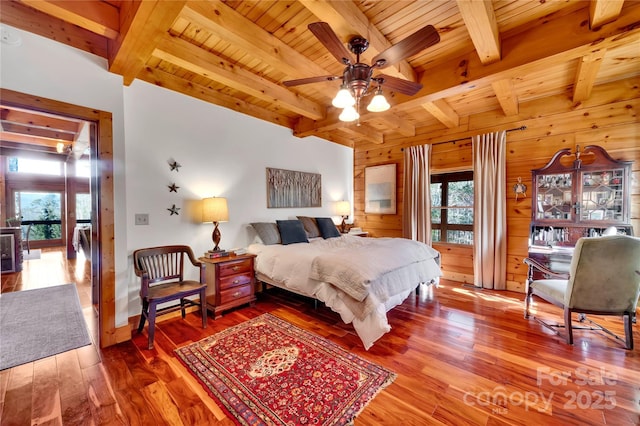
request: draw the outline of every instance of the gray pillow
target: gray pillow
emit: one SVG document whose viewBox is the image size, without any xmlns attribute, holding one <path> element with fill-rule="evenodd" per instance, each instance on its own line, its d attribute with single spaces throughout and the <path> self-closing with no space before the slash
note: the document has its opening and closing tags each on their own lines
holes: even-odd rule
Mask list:
<svg viewBox="0 0 640 426">
<path fill-rule="evenodd" d="M 331 218 L 316 218 L 316 222 L 321 234 L 324 239 L 336 237 L 340 237 L 340 233 L 336 226 Z"/>
<path fill-rule="evenodd" d="M 320 231 L 316 223 L 315 219 L 311 217 L 301 216 L 296 217 L 301 221 L 306 232 L 308 238 L 313 238 L 320 237 L 321 235 Z"/>
<path fill-rule="evenodd" d="M 281 243 L 281 239 L 279 231 L 276 223 L 266 222 L 262 222 L 258 223 L 251 223 L 252 227 L 256 230 L 257 234 L 265 245 L 272 245 Z"/>
<path fill-rule="evenodd" d="M 302 224 L 299 220 L 277 220 L 276 222 L 280 233 L 282 244 L 284 245 L 296 243 L 308 243 L 307 235 Z"/>
</svg>

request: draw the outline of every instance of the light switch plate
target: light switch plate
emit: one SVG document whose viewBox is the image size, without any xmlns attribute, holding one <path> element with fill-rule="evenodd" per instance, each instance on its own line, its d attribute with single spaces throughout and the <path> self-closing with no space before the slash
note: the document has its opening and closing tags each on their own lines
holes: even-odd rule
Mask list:
<svg viewBox="0 0 640 426">
<path fill-rule="evenodd" d="M 149 225 L 149 215 L 147 214 L 135 214 L 135 225 Z"/>
</svg>

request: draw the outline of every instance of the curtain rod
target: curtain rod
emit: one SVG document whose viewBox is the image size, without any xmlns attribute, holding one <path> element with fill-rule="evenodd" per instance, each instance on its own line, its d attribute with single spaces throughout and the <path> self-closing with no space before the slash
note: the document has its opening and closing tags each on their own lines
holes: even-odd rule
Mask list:
<svg viewBox="0 0 640 426">
<path fill-rule="evenodd" d="M 450 143 L 455 143 L 459 141 L 470 139 L 470 137 L 464 137 L 466 138 L 461 138 L 447 141 L 439 142 L 431 144 L 432 146 Z M 507 128 L 506 132 L 526 130 L 528 126 L 524 125 L 516 128 L 508 129 Z M 401 151 L 404 151 L 404 148 L 401 148 Z"/>
</svg>

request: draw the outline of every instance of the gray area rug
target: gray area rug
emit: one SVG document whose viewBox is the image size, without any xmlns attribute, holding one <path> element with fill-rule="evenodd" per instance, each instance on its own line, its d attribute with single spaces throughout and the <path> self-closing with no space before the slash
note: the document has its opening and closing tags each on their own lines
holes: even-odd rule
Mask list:
<svg viewBox="0 0 640 426">
<path fill-rule="evenodd" d="M 51 287 L 0 294 L 0 370 L 2 370 L 91 344 L 75 284 L 65 284 Z"/>
</svg>

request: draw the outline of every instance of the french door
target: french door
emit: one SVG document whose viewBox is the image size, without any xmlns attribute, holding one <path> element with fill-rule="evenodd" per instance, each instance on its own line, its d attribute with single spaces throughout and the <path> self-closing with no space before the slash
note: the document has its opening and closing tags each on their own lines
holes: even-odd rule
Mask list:
<svg viewBox="0 0 640 426">
<path fill-rule="evenodd" d="M 14 208 L 17 217 L 21 217 L 21 223 L 23 238 L 28 240 L 31 247 L 36 247 L 63 246 L 66 240 L 64 237 L 65 233 L 62 226 L 64 222 L 65 203 L 64 192 L 59 191 L 41 190 L 16 190 L 13 192 Z"/>
</svg>

